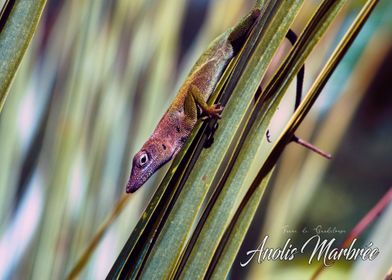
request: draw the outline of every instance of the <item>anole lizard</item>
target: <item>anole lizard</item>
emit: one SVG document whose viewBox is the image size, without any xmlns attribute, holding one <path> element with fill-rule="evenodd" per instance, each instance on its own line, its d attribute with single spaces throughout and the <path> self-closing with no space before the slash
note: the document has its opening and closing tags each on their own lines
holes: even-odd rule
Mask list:
<svg viewBox="0 0 392 280">
<path fill-rule="evenodd" d="M 176 156 L 188 138 L 196 123 L 198 118 L 198 108 L 209 118 L 220 118 L 223 108 L 219 103 L 208 106 L 207 101 L 221 77 L 226 67 L 233 58 L 241 49 L 253 25 L 261 13 L 260 9 L 256 7 L 236 25 L 217 37 L 200 57 L 193 68 L 171 104 L 166 112 L 159 122 L 153 133 L 133 159 L 131 174 L 126 189 L 127 192 L 134 192 L 142 186 L 150 176 L 156 172 L 160 167 Z M 324 157 L 330 159 L 331 155 L 294 135 L 292 141 L 303 146 Z M 304 65 L 297 74 L 297 82 L 296 99 L 294 109 L 298 107 L 301 100 L 304 75 Z M 293 46 L 296 41 L 298 36 L 290 29 L 286 35 L 286 37 Z M 267 141 L 270 142 L 270 133 L 267 129 Z"/>
<path fill-rule="evenodd" d="M 160 167 L 173 158 L 181 149 L 190 134 L 196 123 L 198 118 L 198 108 L 209 118 L 219 118 L 223 108 L 219 103 L 208 106 L 207 101 L 231 59 L 235 56 L 242 47 L 247 35 L 260 14 L 260 8 L 254 8 L 249 14 L 242 19 L 239 23 L 222 34 L 214 40 L 198 60 L 184 83 L 168 109 L 158 124 L 153 133 L 138 153 L 134 156 L 131 174 L 128 183 L 126 190 L 128 192 L 134 192 L 142 186 L 149 177 L 157 171 Z M 297 85 L 295 105 L 294 108 L 298 107 L 301 100 L 304 75 L 304 65 L 297 74 Z M 324 157 L 330 159 L 331 155 L 322 151 L 318 148 L 294 135 L 292 141 L 303 146 Z M 286 35 L 286 37 L 293 46 L 296 41 L 298 36 L 290 29 Z M 270 142 L 270 133 L 267 129 L 267 141 Z"/>
<path fill-rule="evenodd" d="M 230 60 L 236 55 L 241 48 L 245 37 L 260 14 L 260 9 L 254 8 L 249 14 L 242 19 L 239 23 L 222 34 L 213 41 L 207 49 L 200 57 L 164 115 L 159 122 L 151 136 L 136 155 L 134 155 L 131 174 L 126 189 L 127 192 L 134 192 L 142 186 L 148 178 L 158 170 L 163 165 L 172 159 L 181 149 L 190 134 L 196 123 L 198 118 L 198 107 L 206 115 L 210 118 L 220 118 L 224 107 L 219 104 L 214 104 L 210 106 L 206 103 L 223 73 Z"/>
</svg>

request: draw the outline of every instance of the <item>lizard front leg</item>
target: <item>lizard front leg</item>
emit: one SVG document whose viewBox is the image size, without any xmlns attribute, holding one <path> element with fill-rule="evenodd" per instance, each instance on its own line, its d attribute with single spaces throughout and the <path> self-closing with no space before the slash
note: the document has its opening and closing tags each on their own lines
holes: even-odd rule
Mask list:
<svg viewBox="0 0 392 280">
<path fill-rule="evenodd" d="M 204 114 L 209 118 L 221 118 L 221 114 L 224 108 L 220 103 L 215 104 L 211 105 L 208 105 L 204 99 L 204 96 L 197 86 L 193 85 L 191 85 L 188 93 L 193 99 L 195 104 L 199 105 L 199 106 Z"/>
</svg>

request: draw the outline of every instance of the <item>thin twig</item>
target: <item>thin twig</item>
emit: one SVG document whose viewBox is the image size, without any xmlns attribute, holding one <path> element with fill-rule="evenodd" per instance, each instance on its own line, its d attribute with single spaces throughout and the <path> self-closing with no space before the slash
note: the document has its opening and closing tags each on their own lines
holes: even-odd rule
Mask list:
<svg viewBox="0 0 392 280">
<path fill-rule="evenodd" d="M 380 214 L 385 208 L 392 200 L 392 185 L 387 193 L 383 196 L 373 208 L 367 213 L 351 231 L 347 236 L 340 248 L 342 249 L 348 247 L 354 239 L 358 238 L 363 232 Z M 315 272 L 312 276 L 310 280 L 315 280 L 320 274 L 324 269 L 326 267 L 322 264 Z M 335 261 L 331 261 L 331 266 Z"/>
<path fill-rule="evenodd" d="M 327 159 L 331 159 L 332 157 L 332 155 L 323 151 L 319 148 L 306 141 L 302 139 L 297 137 L 298 136 L 294 136 L 293 139 L 294 142 L 314 152 Z"/>
<path fill-rule="evenodd" d="M 107 230 L 112 223 L 122 211 L 122 209 L 126 206 L 132 195 L 122 195 L 118 201 L 110 215 L 100 227 L 91 241 L 69 274 L 66 279 L 76 279 L 76 278 L 85 266 L 98 245 L 104 236 Z"/>
</svg>

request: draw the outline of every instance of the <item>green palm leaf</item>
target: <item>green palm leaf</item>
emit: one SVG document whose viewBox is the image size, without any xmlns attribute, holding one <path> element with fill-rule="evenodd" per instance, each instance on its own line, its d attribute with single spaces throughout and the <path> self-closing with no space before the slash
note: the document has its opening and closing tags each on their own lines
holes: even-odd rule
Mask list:
<svg viewBox="0 0 392 280">
<path fill-rule="evenodd" d="M 10 85 L 27 48 L 36 29 L 40 17 L 46 2 L 46 0 L 30 0 L 26 1 L 20 0 L 7 0 L 4 5 L 0 13 L 0 97 L 0 113 L 4 105 Z"/>
</svg>

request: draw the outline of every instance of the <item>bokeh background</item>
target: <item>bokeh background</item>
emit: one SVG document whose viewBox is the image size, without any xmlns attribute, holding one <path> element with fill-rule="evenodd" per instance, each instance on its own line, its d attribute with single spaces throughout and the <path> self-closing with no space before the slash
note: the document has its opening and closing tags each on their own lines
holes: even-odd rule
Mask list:
<svg viewBox="0 0 392 280">
<path fill-rule="evenodd" d="M 62 279 L 67 275 L 102 224 L 123 197 L 132 157 L 152 131 L 197 57 L 214 37 L 233 24 L 253 6 L 253 0 L 122 0 L 114 1 L 92 0 L 76 1 L 48 0 L 39 27 L 16 76 L 0 118 L 0 279 Z M 305 258 L 295 262 L 254 262 L 245 268 L 239 267 L 249 249 L 256 248 L 265 235 L 271 236 L 271 247 L 290 237 L 300 245 L 309 236 L 299 233 L 305 227 L 311 229 L 318 226 L 340 229 L 343 233 L 324 235 L 342 242 L 347 234 L 392 185 L 392 1 L 381 0 L 353 46 L 333 76 L 297 134 L 333 154 L 333 159 L 328 161 L 294 144 L 290 144 L 286 150 L 232 270 L 231 279 L 307 279 L 318 264 L 307 265 Z M 82 279 L 103 279 L 113 264 L 163 174 L 163 169 L 135 194 L 127 196 L 125 207 L 117 219 L 113 221 L 81 275 Z M 381 279 L 392 265 L 392 208 L 390 207 L 359 239 L 361 245 L 370 240 L 380 248 L 381 255 L 373 262 L 340 262 L 322 275 L 327 279 Z M 310 86 L 336 43 L 350 24 L 364 0 L 349 1 L 334 25 L 306 63 L 305 92 Z M 292 28 L 300 33 L 319 1 L 307 0 Z M 292 110 L 292 100 L 287 100 L 287 107 L 279 108 L 283 115 L 289 115 Z M 277 55 L 277 63 L 283 59 L 287 45 Z"/>
</svg>

